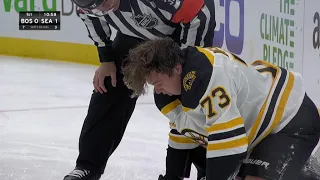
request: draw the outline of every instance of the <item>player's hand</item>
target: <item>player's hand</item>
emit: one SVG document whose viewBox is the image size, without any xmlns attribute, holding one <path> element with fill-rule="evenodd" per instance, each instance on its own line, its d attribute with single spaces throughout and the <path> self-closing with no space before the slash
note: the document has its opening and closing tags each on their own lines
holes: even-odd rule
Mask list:
<svg viewBox="0 0 320 180">
<path fill-rule="evenodd" d="M 105 77 L 111 76 L 111 82 L 113 87 L 116 87 L 116 81 L 117 83 L 116 76 L 116 67 L 114 63 L 115 62 L 103 62 L 100 66 L 95 72 L 95 74 L 93 80 L 93 84 L 96 92 L 105 93 L 107 92 L 107 90 L 105 86 L 104 81 Z"/>
</svg>

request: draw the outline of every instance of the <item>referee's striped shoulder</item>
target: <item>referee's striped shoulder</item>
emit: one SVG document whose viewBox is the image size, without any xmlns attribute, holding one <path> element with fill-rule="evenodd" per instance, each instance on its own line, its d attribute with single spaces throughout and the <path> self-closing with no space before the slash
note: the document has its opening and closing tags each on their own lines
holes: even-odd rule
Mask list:
<svg viewBox="0 0 320 180">
<path fill-rule="evenodd" d="M 200 99 L 202 98 L 208 88 L 212 73 L 214 61 L 214 55 L 209 51 L 204 48 L 197 47 L 193 47 L 186 50 L 186 55 L 187 59 L 183 67 L 182 80 L 182 105 L 185 111 L 189 109 L 195 109 L 199 104 Z"/>
</svg>

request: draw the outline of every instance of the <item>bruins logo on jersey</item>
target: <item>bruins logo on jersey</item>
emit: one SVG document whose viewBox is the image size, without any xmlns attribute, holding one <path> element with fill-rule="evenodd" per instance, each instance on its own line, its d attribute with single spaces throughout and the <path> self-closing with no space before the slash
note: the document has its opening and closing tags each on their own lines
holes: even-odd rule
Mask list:
<svg viewBox="0 0 320 180">
<path fill-rule="evenodd" d="M 181 134 L 187 137 L 192 139 L 194 141 L 198 143 L 202 146 L 206 148 L 208 144 L 208 137 L 197 132 L 191 129 L 183 129 L 181 132 Z"/>
<path fill-rule="evenodd" d="M 188 73 L 184 76 L 183 81 L 183 86 L 185 90 L 186 91 L 190 90 L 192 87 L 192 85 L 196 77 L 195 73 L 196 75 L 196 72 L 194 71 L 192 71 Z"/>
</svg>

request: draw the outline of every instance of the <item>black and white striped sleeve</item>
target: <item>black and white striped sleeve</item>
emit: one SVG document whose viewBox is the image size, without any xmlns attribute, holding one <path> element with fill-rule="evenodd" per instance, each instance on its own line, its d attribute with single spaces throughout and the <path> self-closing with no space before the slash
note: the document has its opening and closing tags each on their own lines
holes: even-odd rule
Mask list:
<svg viewBox="0 0 320 180">
<path fill-rule="evenodd" d="M 214 30 L 216 26 L 215 15 L 215 8 L 213 0 L 201 0 L 193 1 L 190 5 L 186 2 L 191 0 L 187 0 L 184 5 L 183 3 L 179 10 L 174 16 L 172 20 L 181 23 L 182 27 L 182 32 L 181 43 L 186 46 L 192 46 L 209 47 L 213 45 Z M 194 15 L 190 14 L 190 12 L 194 12 Z M 193 11 L 188 10 L 190 9 L 194 9 Z"/>
<path fill-rule="evenodd" d="M 105 62 L 114 61 L 114 53 L 112 49 L 112 42 L 114 42 L 110 39 L 111 37 L 111 30 L 109 24 L 105 21 L 102 20 L 97 17 L 92 16 L 88 15 L 83 11 L 79 8 L 78 13 L 80 17 L 84 23 L 87 29 L 88 33 L 88 37 L 93 40 L 94 44 L 97 48 L 100 61 L 101 62 Z"/>
<path fill-rule="evenodd" d="M 182 27 L 180 38 L 182 45 L 182 47 L 191 46 L 209 47 L 213 45 L 214 30 L 216 26 L 215 15 L 215 6 L 213 0 L 164 0 L 166 1 L 161 1 L 157 3 L 159 8 L 171 14 L 171 19 L 170 19 L 173 23 L 180 24 Z"/>
</svg>

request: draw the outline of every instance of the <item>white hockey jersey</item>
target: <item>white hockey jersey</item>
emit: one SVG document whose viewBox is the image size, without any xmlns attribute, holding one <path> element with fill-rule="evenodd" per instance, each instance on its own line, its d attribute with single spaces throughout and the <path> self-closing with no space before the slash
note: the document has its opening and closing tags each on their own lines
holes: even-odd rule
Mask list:
<svg viewBox="0 0 320 180">
<path fill-rule="evenodd" d="M 193 148 L 200 144 L 207 148 L 207 158 L 211 158 L 231 156 L 241 154 L 245 155 L 249 151 L 270 133 L 277 133 L 295 116 L 303 100 L 305 93 L 302 76 L 297 73 L 288 71 L 262 60 L 255 61 L 251 64 L 248 64 L 235 55 L 217 48 L 205 48 L 193 47 L 185 50 L 187 59 L 183 67 L 182 91 L 181 96 L 168 96 L 160 94 L 155 94 L 155 99 L 157 106 L 161 111 L 168 118 L 173 129 L 170 134 L 169 145 L 174 148 L 181 149 Z"/>
</svg>

